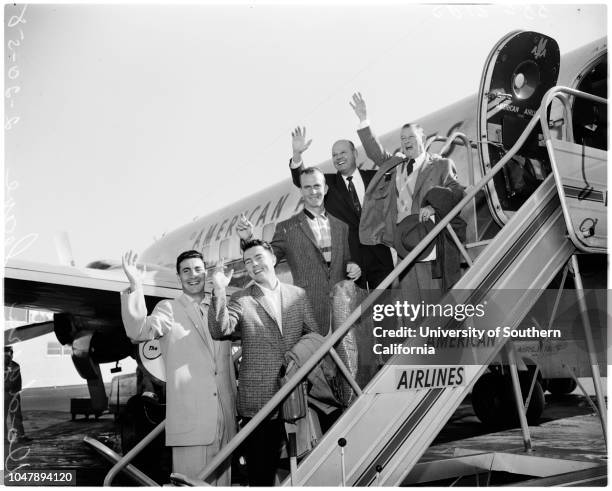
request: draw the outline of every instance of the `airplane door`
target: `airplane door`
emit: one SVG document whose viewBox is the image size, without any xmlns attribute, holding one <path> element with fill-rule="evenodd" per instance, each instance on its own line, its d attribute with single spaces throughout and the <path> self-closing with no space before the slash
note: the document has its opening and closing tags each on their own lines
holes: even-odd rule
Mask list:
<svg viewBox="0 0 612 491">
<path fill-rule="evenodd" d="M 547 90 L 556 85 L 560 64 L 559 47 L 555 40 L 540 33 L 528 31 L 515 31 L 507 35 L 498 42 L 486 60 L 480 85 L 478 101 L 477 132 L 483 144 L 478 146 L 483 173 L 488 172 L 506 153 L 515 143 L 539 107 L 543 96 Z M 550 166 L 539 126 L 536 127 L 516 156 L 490 182 L 486 191 L 491 212 L 500 225 L 505 224 L 512 213 L 518 209 L 550 172 Z"/>
</svg>

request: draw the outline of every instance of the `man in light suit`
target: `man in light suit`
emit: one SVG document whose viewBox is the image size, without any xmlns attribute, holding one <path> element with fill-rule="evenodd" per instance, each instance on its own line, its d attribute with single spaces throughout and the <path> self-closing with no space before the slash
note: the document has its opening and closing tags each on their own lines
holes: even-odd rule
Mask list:
<svg viewBox="0 0 612 491">
<path fill-rule="evenodd" d="M 243 257 L 246 270 L 254 282 L 251 286 L 234 294 L 227 301 L 225 292 L 233 273 L 225 274 L 222 266 L 216 270 L 213 276 L 213 294 L 211 307 L 208 313 L 208 326 L 214 339 L 230 337 L 242 339 L 242 360 L 240 368 L 237 409 L 245 425 L 273 396 L 280 389 L 279 374 L 281 367 L 285 362 L 285 355 L 305 334 L 319 331 L 304 290 L 296 286 L 281 283 L 276 276 L 274 268 L 276 259 L 269 243 L 258 240 L 250 240 L 243 243 Z M 281 445 L 285 435 L 283 422 L 276 410 L 254 430 L 245 441 L 249 486 L 270 486 L 274 484 L 280 457 Z"/>
<path fill-rule="evenodd" d="M 326 212 L 324 205 L 324 197 L 328 190 L 323 173 L 317 167 L 310 167 L 302 170 L 300 175 L 301 191 L 304 201 L 304 209 L 290 218 L 277 224 L 271 245 L 278 261 L 286 259 L 291 271 L 294 284 L 305 289 L 313 307 L 320 334 L 325 336 L 330 332 L 332 318 L 330 294 L 334 285 L 345 279 L 356 280 L 361 276 L 361 270 L 357 264 L 351 260 L 348 244 L 348 225 Z M 235 229 L 243 240 L 249 240 L 252 236 L 253 225 L 242 215 Z"/>
<path fill-rule="evenodd" d="M 433 217 L 438 220 L 464 197 L 464 187 L 458 181 L 455 167 L 452 160 L 428 154 L 425 150 L 424 129 L 417 124 L 407 124 L 402 127 L 400 135 L 401 153 L 393 155 L 384 149 L 372 131 L 367 116 L 365 101 L 359 92 L 353 95 L 351 106 L 360 120 L 358 134 L 367 155 L 379 168 L 366 191 L 360 225 L 360 239 L 363 244 L 384 244 L 397 248 L 402 241 L 400 234 L 402 221 L 413 215 L 412 219 L 425 223 Z M 435 253 L 412 265 L 401 280 L 402 288 L 416 304 L 421 301 L 434 302 L 439 299 L 439 292 L 448 289 L 460 277 L 460 262 L 458 250 L 444 232 L 436 242 Z M 464 222 L 459 218 L 458 228 L 464 227 Z"/>
<path fill-rule="evenodd" d="M 235 401 L 236 384 L 231 353 L 231 341 L 213 341 L 207 325 L 209 296 L 204 293 L 206 271 L 202 255 L 197 251 L 184 251 L 177 259 L 176 266 L 183 293 L 177 300 L 162 300 L 148 317 L 142 286 L 142 278 L 136 267 L 137 255 L 130 252 L 123 255 L 123 268 L 131 287 L 121 294 L 122 317 L 127 335 L 134 341 L 142 341 L 159 338 L 166 371 L 166 445 L 172 447 L 173 471 L 193 479 L 233 436 L 236 432 Z M 227 460 L 208 480 L 211 485 L 231 486 L 231 461 Z"/>
<path fill-rule="evenodd" d="M 325 210 L 348 225 L 349 229 L 348 240 L 351 258 L 358 264 L 363 274 L 356 282 L 359 287 L 366 289 L 376 288 L 379 284 L 393 269 L 393 259 L 389 248 L 383 244 L 367 245 L 362 244 L 359 239 L 359 225 L 365 190 L 376 173 L 376 170 L 363 170 L 357 168 L 357 151 L 353 143 L 349 140 L 337 140 L 332 147 L 332 160 L 337 173 L 325 173 L 325 180 L 328 190 L 324 199 Z M 298 127 L 292 133 L 292 145 L 293 155 L 290 161 L 292 180 L 297 187 L 301 187 L 300 174 L 305 167 L 301 156 L 308 148 L 313 140 L 306 141 L 306 129 Z"/>
</svg>

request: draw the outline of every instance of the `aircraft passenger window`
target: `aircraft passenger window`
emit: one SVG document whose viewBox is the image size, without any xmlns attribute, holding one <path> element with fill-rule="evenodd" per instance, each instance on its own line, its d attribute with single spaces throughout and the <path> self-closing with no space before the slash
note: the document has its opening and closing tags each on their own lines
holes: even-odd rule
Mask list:
<svg viewBox="0 0 612 491">
<path fill-rule="evenodd" d="M 236 236 L 222 240 L 220 244 L 219 257 L 225 259 L 225 260 L 238 258 L 241 257 L 240 244 L 240 239 Z"/>
<path fill-rule="evenodd" d="M 212 244 L 208 246 L 208 255 L 206 260 L 207 262 L 207 266 L 214 266 L 217 262 L 219 259 L 219 252 L 220 246 L 216 247 Z"/>
<path fill-rule="evenodd" d="M 607 105 L 597 103 L 581 98 L 575 98 L 572 110 L 572 120 L 575 143 L 607 151 Z M 607 99 L 607 56 L 603 56 L 594 67 L 593 67 L 586 73 L 576 89 L 585 92 Z"/>
<path fill-rule="evenodd" d="M 275 228 L 276 223 L 272 222 L 265 225 L 262 232 L 262 239 L 265 241 L 269 242 L 273 239 Z"/>
<path fill-rule="evenodd" d="M 70 346 L 63 346 L 57 342 L 47 342 L 47 356 L 68 356 L 72 354 L 72 350 Z"/>
<path fill-rule="evenodd" d="M 205 264 L 208 266 L 210 259 L 211 251 L 211 247 L 210 245 L 206 245 L 201 248 L 201 253 L 204 259 Z"/>
</svg>

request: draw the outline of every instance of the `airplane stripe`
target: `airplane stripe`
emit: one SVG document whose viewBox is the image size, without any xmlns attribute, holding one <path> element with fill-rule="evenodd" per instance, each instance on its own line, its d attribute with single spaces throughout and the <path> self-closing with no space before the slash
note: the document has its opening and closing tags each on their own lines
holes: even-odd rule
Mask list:
<svg viewBox="0 0 612 491">
<path fill-rule="evenodd" d="M 354 486 L 368 486 L 372 484 L 376 477 L 376 470 L 377 466 L 385 467 L 392 458 L 407 439 L 414 431 L 427 413 L 439 398 L 445 389 L 437 388 L 435 389 L 430 389 L 427 394 L 398 429 L 386 445 L 372 462 L 360 476 L 355 481 Z"/>
<path fill-rule="evenodd" d="M 410 434 L 414 431 L 426 412 L 430 409 L 445 389 L 433 389 L 410 414 L 404 423 L 373 460 L 371 465 L 359 476 L 354 485 L 359 486 L 366 486 L 371 484 L 376 476 L 376 466 L 380 464 L 384 467 L 397 452 Z M 556 194 L 545 206 L 542 210 L 530 223 L 522 234 L 514 243 L 503 258 L 482 281 L 478 289 L 473 292 L 468 302 L 473 302 L 481 298 L 491 289 L 495 282 L 508 268 L 511 263 L 519 256 L 521 251 L 527 246 L 533 237 L 559 206 Z"/>
<path fill-rule="evenodd" d="M 589 192 L 587 187 L 578 187 L 574 186 L 564 185 L 563 187 L 566 197 L 576 199 L 580 201 L 590 201 L 604 203 L 604 193 L 601 191 L 592 190 L 592 188 Z"/>
<path fill-rule="evenodd" d="M 497 105 L 495 108 L 487 112 L 487 119 L 489 119 L 505 108 L 506 106 L 504 105 L 500 107 L 500 105 Z"/>
<path fill-rule="evenodd" d="M 555 195 L 545 206 L 542 210 L 530 223 L 522 234 L 513 244 L 508 251 L 503 260 L 494 267 L 481 284 L 478 290 L 486 292 L 492 289 L 495 282 L 508 268 L 511 263 L 518 257 L 520 252 L 526 247 L 533 237 L 558 208 L 559 204 L 558 195 Z"/>
</svg>

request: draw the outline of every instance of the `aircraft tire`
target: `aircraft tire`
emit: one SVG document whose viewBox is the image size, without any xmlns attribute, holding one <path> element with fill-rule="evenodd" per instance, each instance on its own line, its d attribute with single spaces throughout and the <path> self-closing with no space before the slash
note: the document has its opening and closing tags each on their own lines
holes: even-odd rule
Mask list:
<svg viewBox="0 0 612 491">
<path fill-rule="evenodd" d="M 485 373 L 476 383 L 472 391 L 472 405 L 475 413 L 482 423 L 493 428 L 506 428 L 519 426 L 519 421 L 513 394 L 512 383 L 510 377 L 492 373 Z M 531 426 L 538 423 L 545 404 L 544 394 L 540 382 L 536 381 L 531 397 L 530 403 L 527 413 L 527 421 Z M 529 390 L 531 380 L 530 373 L 520 372 L 519 377 L 524 401 Z"/>
<path fill-rule="evenodd" d="M 551 394 L 556 395 L 563 395 L 572 393 L 576 389 L 577 385 L 576 381 L 572 378 L 561 378 L 557 379 L 548 379 L 546 384 L 546 388 Z"/>
</svg>

